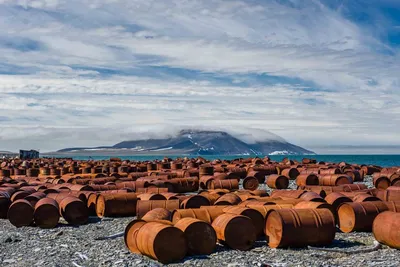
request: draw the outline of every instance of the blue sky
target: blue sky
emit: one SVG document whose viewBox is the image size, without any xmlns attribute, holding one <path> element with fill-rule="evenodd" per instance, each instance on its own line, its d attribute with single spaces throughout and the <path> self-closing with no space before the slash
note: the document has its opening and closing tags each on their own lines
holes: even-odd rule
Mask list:
<svg viewBox="0 0 400 267">
<path fill-rule="evenodd" d="M 69 0 L 0 0 L 0 150 L 11 150 L 36 148 L 47 151 L 74 146 L 110 145 L 122 140 L 171 134 L 183 127 L 195 127 L 221 130 L 225 129 L 236 134 L 249 133 L 255 141 L 274 137 L 267 132 L 276 134 L 291 142 L 310 148 L 328 145 L 400 145 L 400 94 L 399 90 L 400 2 L 393 0 L 303 0 L 240 1 L 216 0 L 203 1 Z"/>
</svg>

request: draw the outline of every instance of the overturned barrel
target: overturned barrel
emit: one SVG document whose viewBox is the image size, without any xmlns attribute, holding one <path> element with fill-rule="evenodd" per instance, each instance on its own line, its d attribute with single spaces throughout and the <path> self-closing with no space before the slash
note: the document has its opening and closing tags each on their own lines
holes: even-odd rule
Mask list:
<svg viewBox="0 0 400 267">
<path fill-rule="evenodd" d="M 177 222 L 174 226 L 184 232 L 187 241 L 188 247 L 188 253 L 191 255 L 206 255 L 210 254 L 215 250 L 217 241 L 217 237 L 214 228 L 210 224 L 200 220 L 193 218 L 188 217 L 182 219 Z"/>
<path fill-rule="evenodd" d="M 97 216 L 102 217 L 113 217 L 130 216 L 134 216 L 136 213 L 136 208 L 137 198 L 135 193 L 118 193 L 114 194 L 102 194 L 97 197 L 96 208 L 96 212 Z"/>
<path fill-rule="evenodd" d="M 330 244 L 334 240 L 336 229 L 334 215 L 327 209 L 282 209 L 269 211 L 266 220 L 266 234 L 269 240 L 269 246 L 273 248 L 282 247 L 302 247 L 310 245 L 315 246 L 322 246 Z"/>
<path fill-rule="evenodd" d="M 373 223 L 372 231 L 374 236 L 377 241 L 386 245 L 393 248 L 400 249 L 400 213 L 390 211 L 386 211 L 379 214 L 375 219 Z"/>
</svg>

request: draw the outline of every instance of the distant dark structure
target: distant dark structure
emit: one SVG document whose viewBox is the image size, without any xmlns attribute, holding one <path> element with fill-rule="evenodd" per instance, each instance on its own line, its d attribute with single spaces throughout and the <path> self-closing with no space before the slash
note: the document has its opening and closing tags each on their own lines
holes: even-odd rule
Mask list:
<svg viewBox="0 0 400 267">
<path fill-rule="evenodd" d="M 33 150 L 20 150 L 19 154 L 19 158 L 22 159 L 35 159 L 39 158 L 39 151 Z"/>
</svg>

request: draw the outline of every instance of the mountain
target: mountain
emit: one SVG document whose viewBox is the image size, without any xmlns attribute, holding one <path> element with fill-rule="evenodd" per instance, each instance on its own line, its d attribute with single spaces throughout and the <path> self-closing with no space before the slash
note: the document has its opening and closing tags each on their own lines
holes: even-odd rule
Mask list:
<svg viewBox="0 0 400 267">
<path fill-rule="evenodd" d="M 240 140 L 225 132 L 221 131 L 183 130 L 176 136 L 163 139 L 156 139 L 138 140 L 124 141 L 108 147 L 105 146 L 92 148 L 68 148 L 57 151 L 59 153 L 80 153 L 84 152 L 99 153 L 112 152 L 110 153 L 148 154 L 154 154 L 177 155 L 181 154 L 196 155 L 288 155 L 311 154 L 316 153 L 287 142 L 283 139 L 279 138 L 272 140 L 250 144 Z"/>
</svg>

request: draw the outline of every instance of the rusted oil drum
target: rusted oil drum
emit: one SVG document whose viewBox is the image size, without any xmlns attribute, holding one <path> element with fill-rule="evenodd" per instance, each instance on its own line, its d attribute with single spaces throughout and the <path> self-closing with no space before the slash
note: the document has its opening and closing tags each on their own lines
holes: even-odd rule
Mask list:
<svg viewBox="0 0 400 267">
<path fill-rule="evenodd" d="M 378 173 L 377 173 L 373 175 L 373 181 L 375 188 L 382 189 L 387 189 L 391 184 L 391 182 L 388 176 L 384 174 Z"/>
<path fill-rule="evenodd" d="M 291 180 L 295 180 L 300 174 L 299 170 L 296 168 L 290 167 L 292 168 L 287 168 L 282 170 L 281 175 L 285 176 L 291 179 Z"/>
<path fill-rule="evenodd" d="M 1 195 L 0 196 L 0 219 L 5 219 L 7 218 L 7 214 L 9 207 L 11 204 L 11 202 L 9 198 L 5 196 Z"/>
<path fill-rule="evenodd" d="M 333 206 L 333 207 L 337 212 L 337 210 L 342 203 L 348 202 L 352 202 L 352 199 L 338 192 L 334 192 L 334 193 L 329 194 L 325 197 L 325 201 Z"/>
<path fill-rule="evenodd" d="M 263 172 L 253 171 L 249 171 L 247 174 L 247 176 L 255 177 L 258 181 L 260 184 L 265 182 L 265 178 L 266 176 Z"/>
<path fill-rule="evenodd" d="M 60 211 L 61 215 L 69 224 L 76 225 L 80 225 L 85 224 L 88 220 L 88 209 L 84 202 L 80 200 L 80 199 L 76 197 L 71 196 L 63 199 L 59 204 Z"/>
<path fill-rule="evenodd" d="M 34 208 L 36 204 L 40 199 L 47 197 L 45 196 L 47 195 L 41 192 L 38 192 L 31 194 L 28 196 L 24 198 L 29 201 L 32 205 Z"/>
<path fill-rule="evenodd" d="M 161 194 L 149 193 L 143 193 L 139 195 L 138 194 L 138 198 L 141 200 L 166 200 L 166 197 Z"/>
<path fill-rule="evenodd" d="M 204 175 L 200 177 L 199 182 L 199 187 L 202 189 L 206 189 L 210 187 L 209 183 L 210 184 L 214 179 L 214 176 L 208 175 Z"/>
<path fill-rule="evenodd" d="M 353 202 L 358 202 L 375 201 L 381 201 L 380 199 L 376 197 L 366 193 L 356 193 L 354 197 L 352 198 Z"/>
<path fill-rule="evenodd" d="M 55 228 L 57 225 L 59 221 L 60 216 L 58 203 L 54 199 L 48 198 L 41 198 L 36 204 L 33 216 L 35 224 L 39 227 L 44 229 Z"/>
<path fill-rule="evenodd" d="M 23 199 L 31 194 L 31 192 L 23 191 L 18 191 L 14 193 L 11 197 L 11 201 L 14 202 L 17 200 L 22 199 Z"/>
<path fill-rule="evenodd" d="M 205 197 L 209 200 L 210 204 L 210 205 L 214 205 L 215 202 L 219 199 L 221 195 L 220 195 L 216 193 L 203 192 L 199 194 Z"/>
<path fill-rule="evenodd" d="M 149 200 L 145 201 L 139 200 L 137 202 L 136 210 L 136 214 L 139 219 L 141 218 L 149 211 L 156 208 L 164 208 L 171 211 L 177 209 L 179 209 L 180 205 L 180 204 L 179 200 Z"/>
<path fill-rule="evenodd" d="M 88 212 L 89 216 L 97 216 L 96 211 L 96 207 L 97 199 L 99 195 L 100 194 L 94 193 L 87 198 L 87 202 Z"/>
<path fill-rule="evenodd" d="M 375 219 L 373 223 L 372 231 L 375 238 L 378 242 L 386 245 L 393 248 L 400 249 L 400 213 L 390 211 L 386 211 L 379 214 Z"/>
<path fill-rule="evenodd" d="M 195 218 L 208 223 L 211 224 L 212 220 L 210 214 L 207 209 L 197 208 L 199 209 L 177 209 L 173 211 L 171 216 L 173 224 L 176 224 L 180 219 L 188 217 L 193 218 Z"/>
<path fill-rule="evenodd" d="M 348 192 L 355 191 L 364 190 L 368 189 L 366 185 L 364 184 L 346 184 L 344 185 L 340 185 L 339 188 L 341 188 L 342 191 Z"/>
<path fill-rule="evenodd" d="M 232 193 L 229 193 L 224 195 L 219 198 L 218 199 L 214 204 L 215 205 L 236 205 L 240 203 L 241 202 L 241 198 L 236 194 Z"/>
<path fill-rule="evenodd" d="M 164 264 L 175 262 L 183 259 L 187 252 L 187 242 L 184 233 L 179 229 L 170 225 L 157 222 L 144 222 L 135 220 L 130 223 L 125 230 L 125 243 L 131 252 L 136 253 L 140 253 L 158 261 Z"/>
<path fill-rule="evenodd" d="M 12 224 L 17 227 L 28 226 L 33 222 L 33 218 L 34 208 L 29 201 L 28 201 L 24 199 L 19 199 L 12 203 L 9 208 L 7 216 L 11 224 Z"/>
<path fill-rule="evenodd" d="M 336 211 L 334 210 L 333 206 L 327 203 L 318 202 L 304 201 L 294 205 L 294 209 L 320 209 L 324 208 L 330 210 L 332 213 L 334 215 Z"/>
<path fill-rule="evenodd" d="M 256 210 L 263 216 L 265 223 L 265 219 L 267 215 L 270 210 L 279 209 L 285 209 L 292 208 L 295 206 L 291 204 L 284 204 L 266 205 L 251 205 L 251 204 L 247 206 L 248 208 Z M 264 222 L 263 228 L 265 231 L 265 224 Z"/>
<path fill-rule="evenodd" d="M 316 246 L 322 246 L 330 244 L 334 240 L 336 231 L 334 215 L 327 209 L 278 209 L 276 210 L 272 210 L 267 214 L 266 223 L 266 234 L 269 240 L 269 245 L 271 248 L 284 247 L 304 247 L 309 245 Z"/>
<path fill-rule="evenodd" d="M 200 166 L 199 167 L 199 173 L 200 177 L 204 175 L 211 175 L 211 177 L 214 173 L 214 167 L 210 164 L 204 164 Z"/>
<path fill-rule="evenodd" d="M 335 186 L 347 184 L 352 184 L 353 182 L 351 178 L 349 176 L 341 174 L 331 174 L 333 175 L 329 175 L 319 176 L 319 184 L 322 186 Z"/>
<path fill-rule="evenodd" d="M 300 198 L 301 195 L 308 192 L 309 191 L 303 190 L 273 190 L 271 194 L 271 197 L 275 198 L 279 197 L 296 198 Z"/>
<path fill-rule="evenodd" d="M 390 186 L 392 187 L 389 187 L 385 190 L 381 190 L 377 191 L 376 196 L 377 197 L 383 201 L 400 201 L 400 187 L 394 186 Z"/>
<path fill-rule="evenodd" d="M 96 206 L 96 213 L 98 217 L 111 217 L 130 216 L 134 216 L 136 213 L 136 209 L 137 197 L 135 193 L 118 193 L 116 194 L 100 194 L 97 199 Z"/>
<path fill-rule="evenodd" d="M 209 182 L 209 186 L 208 189 L 222 189 L 235 190 L 239 189 L 239 181 L 235 179 L 228 179 L 224 180 L 212 180 Z"/>
<path fill-rule="evenodd" d="M 269 196 L 268 192 L 264 189 L 259 189 L 255 190 L 249 192 L 255 196 L 262 197 L 267 197 Z"/>
<path fill-rule="evenodd" d="M 396 212 L 400 212 L 400 202 L 396 201 L 398 202 L 392 201 L 386 201 L 384 202 L 387 206 L 389 211 Z"/>
<path fill-rule="evenodd" d="M 182 209 L 196 208 L 200 208 L 202 206 L 209 206 L 210 204 L 210 203 L 209 199 L 204 196 L 200 195 L 195 195 L 183 200 L 180 206 Z"/>
<path fill-rule="evenodd" d="M 253 176 L 248 176 L 243 179 L 243 188 L 249 190 L 256 190 L 259 186 L 259 182 L 257 178 Z"/>
<path fill-rule="evenodd" d="M 256 240 L 256 231 L 252 222 L 251 219 L 245 216 L 226 213 L 219 216 L 213 221 L 212 225 L 217 235 L 218 240 L 222 243 L 233 249 L 242 250 L 248 250 L 252 248 L 254 243 Z"/>
<path fill-rule="evenodd" d="M 184 232 L 187 242 L 189 255 L 209 255 L 215 250 L 217 241 L 217 237 L 214 228 L 210 224 L 200 220 L 193 218 L 186 217 L 182 219 L 177 222 L 174 226 Z"/>
<path fill-rule="evenodd" d="M 323 175 L 327 175 L 340 174 L 342 173 L 340 169 L 338 168 L 329 168 L 325 169 L 321 169 L 319 170 L 319 174 Z"/>
<path fill-rule="evenodd" d="M 228 213 L 233 214 L 246 216 L 252 220 L 256 232 L 256 236 L 259 237 L 263 234 L 264 224 L 264 218 L 262 214 L 257 210 L 249 208 L 237 206 L 229 206 L 224 209 L 223 208 L 224 213 Z"/>
<path fill-rule="evenodd" d="M 315 185 L 319 185 L 319 179 L 318 175 L 314 174 L 299 174 L 301 175 L 297 176 L 296 181 L 297 186 L 302 187 L 300 186 Z"/>
<path fill-rule="evenodd" d="M 209 217 L 210 215 L 211 221 L 211 222 L 215 220 L 216 218 L 224 213 L 223 209 L 230 206 L 224 206 L 220 205 L 222 206 L 203 206 L 199 208 L 207 210 Z"/>
<path fill-rule="evenodd" d="M 285 176 L 281 175 L 274 174 L 268 176 L 266 182 L 268 187 L 275 189 L 287 189 L 289 184 L 289 178 Z"/>
<path fill-rule="evenodd" d="M 384 202 L 374 201 L 372 202 L 357 202 L 344 203 L 339 207 L 338 212 L 338 222 L 340 230 L 347 233 L 357 231 L 362 232 L 371 232 L 373 222 L 376 216 L 380 213 L 389 210 L 387 206 Z"/>
<path fill-rule="evenodd" d="M 310 192 L 305 193 L 300 196 L 300 200 L 301 199 L 305 201 L 321 202 L 325 202 L 325 200 L 318 194 L 314 192 L 310 191 Z"/>
<path fill-rule="evenodd" d="M 152 221 L 158 221 L 162 220 L 167 221 L 171 221 L 171 217 L 172 215 L 171 211 L 168 210 L 164 208 L 158 208 L 151 210 L 145 214 L 142 218 L 142 220 L 149 222 Z"/>
</svg>

